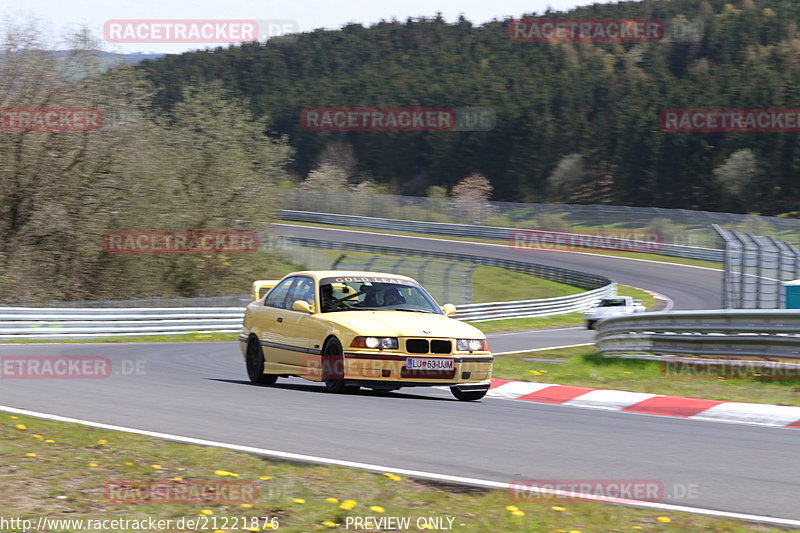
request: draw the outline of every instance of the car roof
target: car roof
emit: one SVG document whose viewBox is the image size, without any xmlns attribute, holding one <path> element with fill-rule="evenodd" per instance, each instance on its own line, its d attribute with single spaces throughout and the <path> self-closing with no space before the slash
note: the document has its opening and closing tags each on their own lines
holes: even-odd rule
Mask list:
<svg viewBox="0 0 800 533">
<path fill-rule="evenodd" d="M 287 274 L 285 277 L 302 275 L 312 277 L 318 280 L 323 278 L 332 277 L 388 277 L 412 281 L 416 281 L 414 279 L 407 276 L 392 273 L 368 271 L 355 271 L 333 270 L 319 270 L 315 271 L 300 271 Z"/>
</svg>

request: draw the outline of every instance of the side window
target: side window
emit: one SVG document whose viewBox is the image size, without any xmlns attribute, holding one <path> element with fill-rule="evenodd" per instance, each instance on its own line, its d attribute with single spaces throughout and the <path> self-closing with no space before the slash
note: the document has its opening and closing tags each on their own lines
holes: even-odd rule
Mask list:
<svg viewBox="0 0 800 533">
<path fill-rule="evenodd" d="M 296 282 L 289 292 L 289 296 L 286 300 L 286 304 L 287 308 L 290 308 L 293 302 L 299 300 L 303 300 L 313 306 L 315 301 L 314 292 L 314 283 L 313 279 L 305 277 L 298 277 Z"/>
<path fill-rule="evenodd" d="M 285 301 L 286 301 L 286 297 L 292 284 L 297 278 L 296 277 L 292 277 L 285 280 L 273 288 L 267 296 L 265 300 L 265 306 L 281 308 L 286 308 Z"/>
</svg>

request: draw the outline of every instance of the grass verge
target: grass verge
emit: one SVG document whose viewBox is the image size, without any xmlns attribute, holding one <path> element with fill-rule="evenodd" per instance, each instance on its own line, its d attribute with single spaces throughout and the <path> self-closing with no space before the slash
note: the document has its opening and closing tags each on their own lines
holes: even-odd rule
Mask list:
<svg viewBox="0 0 800 533">
<path fill-rule="evenodd" d="M 800 406 L 800 379 L 770 380 L 755 377 L 748 379 L 737 379 L 680 375 L 676 376 L 665 375 L 663 363 L 659 361 L 605 358 L 596 353 L 596 346 L 587 346 L 498 356 L 495 360 L 493 376 L 502 379 L 533 381 L 566 385 L 649 393 L 663 395 L 691 397 L 723 401 L 759 403 L 794 406 Z M 528 358 L 547 359 L 565 359 L 564 363 L 545 363 L 525 360 Z"/>
<path fill-rule="evenodd" d="M 128 519 L 133 520 L 201 519 L 206 531 L 267 531 L 268 517 L 278 523 L 281 531 L 353 530 L 353 518 L 409 517 L 411 525 L 407 530 L 432 529 L 417 527 L 417 519 L 440 518 L 444 526 L 463 533 L 495 531 L 512 532 L 654 531 L 663 532 L 705 531 L 709 532 L 782 531 L 734 521 L 681 513 L 644 510 L 598 503 L 532 497 L 520 502 L 505 491 L 440 486 L 394 475 L 372 473 L 335 466 L 318 466 L 269 460 L 253 455 L 214 448 L 169 442 L 144 436 L 0 413 L 0 494 L 5 518 L 68 520 Z M 133 492 L 131 488 L 151 486 L 193 488 L 217 486 L 221 483 L 240 484 L 251 488 L 238 492 L 231 490 L 206 493 L 206 501 L 187 503 L 177 490 L 158 492 L 169 501 L 152 504 L 144 499 L 146 491 Z M 52 526 L 45 531 L 79 531 L 78 526 Z M 221 495 L 235 501 L 220 502 Z"/>
</svg>

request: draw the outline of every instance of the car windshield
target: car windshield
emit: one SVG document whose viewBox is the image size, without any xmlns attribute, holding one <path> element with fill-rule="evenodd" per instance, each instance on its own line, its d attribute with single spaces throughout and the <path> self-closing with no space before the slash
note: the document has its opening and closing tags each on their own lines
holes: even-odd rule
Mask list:
<svg viewBox="0 0 800 533">
<path fill-rule="evenodd" d="M 372 282 L 331 282 L 320 284 L 320 301 L 322 305 L 321 312 L 353 311 L 358 310 L 388 310 L 444 314 L 430 295 L 418 285 L 411 284 Z"/>
<path fill-rule="evenodd" d="M 606 307 L 625 306 L 626 304 L 625 299 L 619 298 L 614 299 L 604 299 L 599 302 L 598 307 Z"/>
</svg>

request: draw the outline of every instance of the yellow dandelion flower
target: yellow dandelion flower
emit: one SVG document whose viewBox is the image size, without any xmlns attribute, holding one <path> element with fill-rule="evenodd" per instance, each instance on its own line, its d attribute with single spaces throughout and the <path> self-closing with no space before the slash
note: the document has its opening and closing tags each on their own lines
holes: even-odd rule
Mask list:
<svg viewBox="0 0 800 533">
<path fill-rule="evenodd" d="M 170 479 L 173 481 L 182 481 L 185 479 L 181 477 L 174 477 Z"/>
<path fill-rule="evenodd" d="M 378 513 L 382 513 L 386 511 L 385 510 L 382 506 L 370 506 L 369 509 L 374 512 Z"/>
<path fill-rule="evenodd" d="M 632 372 L 630 371 L 626 371 L 622 373 L 626 374 L 632 374 Z"/>
<path fill-rule="evenodd" d="M 514 516 L 520 517 L 525 516 L 525 512 L 518 510 L 517 511 L 513 511 L 511 514 Z"/>
<path fill-rule="evenodd" d="M 337 503 L 339 502 L 338 498 L 333 497 L 329 497 L 324 500 L 330 503 Z"/>
<path fill-rule="evenodd" d="M 352 500 L 346 500 L 338 507 L 345 510 L 351 510 L 357 505 L 356 501 Z"/>
<path fill-rule="evenodd" d="M 90 467 L 96 467 L 99 465 L 96 463 L 87 463 L 87 466 Z"/>
<path fill-rule="evenodd" d="M 47 443 L 55 443 L 55 441 L 51 439 L 48 439 L 43 442 Z"/>
<path fill-rule="evenodd" d="M 21 430 L 26 430 L 27 428 L 28 427 L 24 424 L 17 424 L 16 423 L 15 428 Z"/>
<path fill-rule="evenodd" d="M 149 465 L 154 469 L 160 469 L 164 468 L 162 466 L 157 464 L 152 464 L 154 465 Z"/>
<path fill-rule="evenodd" d="M 108 443 L 108 441 L 104 439 L 102 439 L 98 441 L 98 444 L 103 445 L 109 444 Z"/>
<path fill-rule="evenodd" d="M 337 524 L 329 520 L 325 520 L 327 521 L 323 521 L 322 524 L 323 525 L 327 527 L 332 528 L 337 526 Z"/>
<path fill-rule="evenodd" d="M 506 506 L 505 509 L 511 512 L 519 510 L 518 506 L 510 505 L 508 506 Z"/>
<path fill-rule="evenodd" d="M 671 522 L 671 520 L 669 517 L 665 516 L 660 516 L 655 519 L 660 522 L 667 523 Z"/>
<path fill-rule="evenodd" d="M 260 528 L 256 527 L 249 527 L 244 530 L 249 531 L 256 532 L 260 531 Z"/>
<path fill-rule="evenodd" d="M 218 470 L 213 473 L 219 476 L 223 476 L 239 477 L 239 474 L 223 470 Z"/>
<path fill-rule="evenodd" d="M 129 461 L 128 462 L 124 462 L 124 465 L 127 466 L 134 466 L 134 463 Z"/>
<path fill-rule="evenodd" d="M 252 507 L 252 504 L 244 503 L 243 503 L 239 506 L 242 508 L 247 509 Z"/>
<path fill-rule="evenodd" d="M 214 514 L 214 512 L 212 510 L 208 509 L 204 509 L 200 511 L 200 512 L 201 517 L 202 515 L 209 516 Z"/>
<path fill-rule="evenodd" d="M 16 419 L 15 420 L 19 418 L 20 417 L 16 416 L 13 415 L 8 418 L 12 419 Z"/>
<path fill-rule="evenodd" d="M 570 530 L 569 533 L 582 533 L 581 530 Z"/>
<path fill-rule="evenodd" d="M 213 530 L 212 533 L 226 533 L 226 531 L 224 530 Z"/>
<path fill-rule="evenodd" d="M 44 440 L 44 437 L 40 435 L 33 435 L 34 438 L 38 440 Z"/>
<path fill-rule="evenodd" d="M 533 370 L 528 371 L 534 375 L 539 376 L 541 375 L 541 372 L 534 370 Z"/>
<path fill-rule="evenodd" d="M 270 476 L 262 476 L 258 479 L 263 480 L 269 480 L 273 478 Z"/>
<path fill-rule="evenodd" d="M 552 506 L 551 509 L 555 511 L 565 511 L 565 508 L 561 506 Z"/>
<path fill-rule="evenodd" d="M 294 498 L 291 500 L 295 503 L 300 504 L 304 504 L 306 503 L 305 499 L 299 498 Z"/>
<path fill-rule="evenodd" d="M 34 453 L 26 453 L 25 456 L 28 457 L 36 457 L 36 454 Z"/>
</svg>

